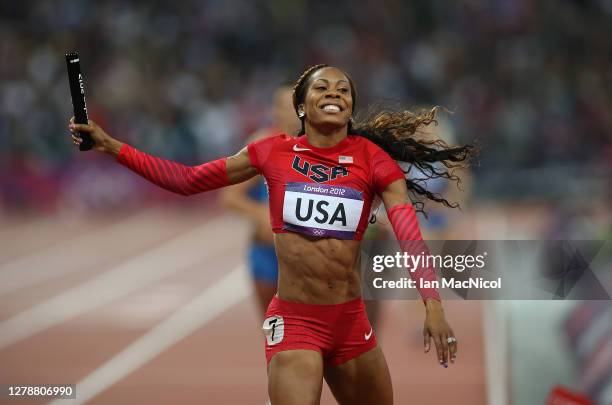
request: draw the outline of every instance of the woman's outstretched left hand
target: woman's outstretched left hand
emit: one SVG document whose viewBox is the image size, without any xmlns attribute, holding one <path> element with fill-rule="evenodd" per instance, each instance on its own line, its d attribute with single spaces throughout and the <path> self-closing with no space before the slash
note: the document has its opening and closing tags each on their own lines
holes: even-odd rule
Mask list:
<svg viewBox="0 0 612 405">
<path fill-rule="evenodd" d="M 457 353 L 457 348 L 458 344 L 454 332 L 445 319 L 444 312 L 441 303 L 430 298 L 426 302 L 426 316 L 423 333 L 425 353 L 429 353 L 431 346 L 431 341 L 433 340 L 437 353 L 439 362 L 444 368 L 448 367 L 448 360 L 454 364 Z"/>
</svg>

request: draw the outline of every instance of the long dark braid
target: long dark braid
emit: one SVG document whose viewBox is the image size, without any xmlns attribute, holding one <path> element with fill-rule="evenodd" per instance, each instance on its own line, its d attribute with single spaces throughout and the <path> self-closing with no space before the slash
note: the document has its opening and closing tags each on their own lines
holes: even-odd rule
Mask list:
<svg viewBox="0 0 612 405">
<path fill-rule="evenodd" d="M 420 170 L 425 178 L 420 180 L 405 179 L 415 209 L 422 212 L 424 204 L 421 197 L 440 203 L 451 208 L 459 207 L 458 203 L 451 203 L 438 194 L 430 192 L 425 185 L 425 180 L 443 178 L 454 182 L 459 186 L 461 181 L 454 171 L 468 166 L 470 160 L 477 153 L 472 145 L 456 146 L 450 146 L 442 140 L 435 140 L 415 139 L 419 130 L 431 124 L 438 125 L 436 115 L 441 107 L 434 107 L 429 110 L 423 110 L 416 114 L 409 111 L 402 111 L 382 110 L 358 122 L 349 121 L 348 128 L 348 134 L 362 136 L 385 150 L 395 161 L 406 162 Z M 293 87 L 293 104 L 297 114 L 298 106 L 304 102 L 310 78 L 314 72 L 329 66 L 325 64 L 318 64 L 309 68 L 298 78 Z M 344 73 L 349 80 L 353 102 L 353 110 L 356 104 L 356 93 L 354 85 L 350 77 Z M 302 127 L 299 135 L 303 135 L 305 131 L 305 117 L 301 117 Z M 407 174 L 409 169 L 404 169 Z"/>
</svg>

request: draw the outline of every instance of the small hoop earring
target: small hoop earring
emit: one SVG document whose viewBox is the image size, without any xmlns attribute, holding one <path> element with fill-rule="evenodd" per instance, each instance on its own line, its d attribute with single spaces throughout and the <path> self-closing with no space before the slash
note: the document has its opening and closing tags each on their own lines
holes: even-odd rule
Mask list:
<svg viewBox="0 0 612 405">
<path fill-rule="evenodd" d="M 298 113 L 298 117 L 300 118 L 304 118 L 305 114 L 303 111 L 299 111 Z"/>
</svg>

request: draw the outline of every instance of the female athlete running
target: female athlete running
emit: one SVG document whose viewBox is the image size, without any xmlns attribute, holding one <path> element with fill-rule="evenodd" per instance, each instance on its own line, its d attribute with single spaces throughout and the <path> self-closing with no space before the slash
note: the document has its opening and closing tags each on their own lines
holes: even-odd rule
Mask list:
<svg viewBox="0 0 612 405">
<path fill-rule="evenodd" d="M 400 246 L 417 254 L 425 250 L 409 191 L 448 205 L 447 201 L 405 178 L 396 161 L 408 161 L 433 176 L 457 180 L 447 169 L 469 159 L 471 147 L 451 147 L 439 141 L 421 141 L 414 139 L 418 127 L 435 122 L 435 109 L 417 116 L 409 112 L 382 112 L 373 119 L 357 125 L 352 120 L 356 94 L 352 81 L 342 70 L 326 65 L 316 65 L 305 71 L 294 86 L 293 105 L 302 123 L 301 135 L 297 138 L 282 134 L 253 142 L 235 155 L 192 167 L 154 157 L 112 138 L 93 122 L 88 125 L 69 124 L 75 144 L 81 142 L 74 132 L 81 131 L 90 133 L 95 142 L 95 149 L 114 156 L 118 162 L 159 186 L 184 195 L 202 192 L 245 181 L 260 173 L 266 178 L 270 197 L 270 215 L 279 267 L 278 292 L 269 305 L 263 327 L 266 334 L 265 350 L 268 363 L 268 390 L 272 404 L 319 404 L 323 377 L 340 404 L 393 404 L 391 381 L 385 359 L 365 314 L 359 275 L 355 270 L 360 250 L 360 241 L 370 215 L 372 200 L 376 194 L 381 197 Z M 425 307 L 424 342 L 426 353 L 433 339 L 439 363 L 446 367 L 449 360 L 453 363 L 457 352 L 457 340 L 444 315 L 438 292 L 431 288 L 419 288 Z M 433 268 L 421 268 L 409 274 L 416 280 L 435 280 Z M 443 168 L 432 165 L 441 161 Z"/>
</svg>

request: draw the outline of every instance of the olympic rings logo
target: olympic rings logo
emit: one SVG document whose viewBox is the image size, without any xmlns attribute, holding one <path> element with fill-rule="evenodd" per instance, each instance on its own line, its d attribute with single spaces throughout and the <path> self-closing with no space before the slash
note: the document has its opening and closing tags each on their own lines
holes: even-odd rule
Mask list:
<svg viewBox="0 0 612 405">
<path fill-rule="evenodd" d="M 322 236 L 326 234 L 326 232 L 325 230 L 317 229 L 313 229 L 313 234 L 317 236 Z"/>
</svg>

